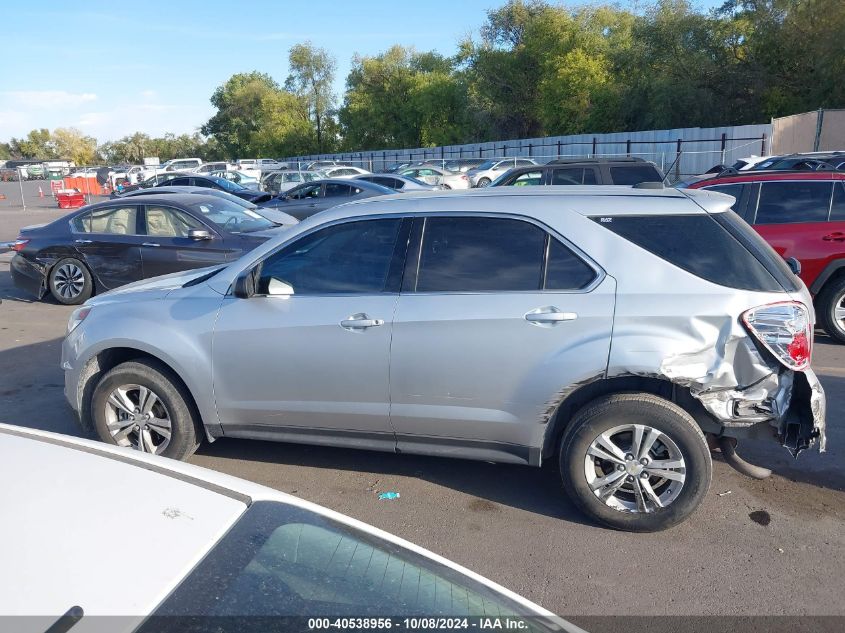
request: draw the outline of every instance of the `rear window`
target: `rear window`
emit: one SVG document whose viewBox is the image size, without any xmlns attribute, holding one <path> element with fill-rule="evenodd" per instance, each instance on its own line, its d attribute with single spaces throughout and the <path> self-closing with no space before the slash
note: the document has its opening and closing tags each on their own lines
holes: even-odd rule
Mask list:
<svg viewBox="0 0 845 633">
<path fill-rule="evenodd" d="M 602 226 L 664 260 L 705 280 L 727 287 L 756 291 L 780 292 L 784 290 L 783 282 L 779 280 L 779 265 L 767 259 L 779 257 L 758 235 L 754 241 L 749 235 L 736 236 L 742 231 L 735 226 L 743 221 L 731 211 L 719 214 L 632 216 L 621 216 L 594 218 Z M 753 253 L 745 242 L 752 244 L 762 253 Z M 796 288 L 796 282 L 790 271 L 790 278 L 791 290 Z M 717 221 L 714 217 L 729 215 L 733 217 Z"/>
<path fill-rule="evenodd" d="M 622 166 L 610 167 L 610 173 L 613 185 L 633 185 L 645 182 L 662 182 L 663 179 L 655 167 L 651 165 L 646 164 L 644 165 Z"/>
</svg>

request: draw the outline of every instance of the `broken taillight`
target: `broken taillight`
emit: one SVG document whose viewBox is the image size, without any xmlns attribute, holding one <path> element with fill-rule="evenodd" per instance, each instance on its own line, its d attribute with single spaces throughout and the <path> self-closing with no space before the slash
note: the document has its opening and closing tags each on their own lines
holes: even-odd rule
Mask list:
<svg viewBox="0 0 845 633">
<path fill-rule="evenodd" d="M 11 248 L 12 251 L 19 252 L 23 250 L 24 248 L 30 241 L 29 239 L 24 239 L 20 237 L 13 242 L 12 241 Z"/>
<path fill-rule="evenodd" d="M 813 326 L 808 308 L 804 304 L 797 302 L 781 302 L 750 309 L 742 314 L 742 320 L 747 328 L 779 361 L 791 370 L 803 370 L 811 363 Z"/>
</svg>

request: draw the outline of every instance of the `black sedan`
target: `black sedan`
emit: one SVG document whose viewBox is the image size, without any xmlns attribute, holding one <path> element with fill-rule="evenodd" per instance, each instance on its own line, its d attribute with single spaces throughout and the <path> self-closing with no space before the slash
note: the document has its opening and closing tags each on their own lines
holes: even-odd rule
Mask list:
<svg viewBox="0 0 845 633">
<path fill-rule="evenodd" d="M 262 206 L 280 210 L 300 220 L 304 219 L 324 210 L 344 203 L 375 196 L 395 194 L 395 191 L 381 185 L 356 179 L 324 179 L 301 184 L 266 202 Z"/>
<path fill-rule="evenodd" d="M 182 173 L 165 182 L 161 182 L 154 185 L 154 187 L 165 186 L 193 186 L 210 188 L 225 191 L 255 204 L 261 204 L 270 200 L 272 196 L 268 193 L 248 188 L 225 178 L 206 175 Z"/>
<path fill-rule="evenodd" d="M 116 199 L 84 207 L 49 224 L 23 229 L 11 249 L 16 252 L 11 263 L 11 273 L 16 286 L 40 298 L 49 291 L 58 302 L 65 304 L 80 304 L 93 294 L 146 278 L 185 270 L 223 264 L 234 260 L 283 230 L 255 212 L 217 196 L 190 194 L 169 194 Z"/>
</svg>

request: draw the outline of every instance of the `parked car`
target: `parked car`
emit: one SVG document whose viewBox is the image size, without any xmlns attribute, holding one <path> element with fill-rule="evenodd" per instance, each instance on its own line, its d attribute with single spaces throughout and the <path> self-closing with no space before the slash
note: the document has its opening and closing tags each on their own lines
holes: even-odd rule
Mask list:
<svg viewBox="0 0 845 633">
<path fill-rule="evenodd" d="M 384 168 L 382 173 L 396 173 L 412 165 L 412 164 L 411 161 L 399 162 L 391 164 Z"/>
<path fill-rule="evenodd" d="M 368 174 L 355 177 L 355 180 L 361 180 L 374 183 L 398 191 L 436 190 L 445 188 L 438 185 L 429 184 L 410 176 L 395 174 Z"/>
<path fill-rule="evenodd" d="M 337 179 L 354 178 L 359 175 L 363 175 L 371 173 L 371 172 L 361 168 L 353 166 L 344 166 L 337 166 L 322 168 L 318 170 L 323 178 L 332 178 Z"/>
<path fill-rule="evenodd" d="M 810 293 L 776 253 L 730 210 L 730 196 L 674 189 L 597 187 L 590 193 L 572 188 L 542 188 L 528 195 L 516 188 L 396 195 L 342 205 L 297 225 L 229 266 L 141 283 L 119 293 L 92 299 L 72 315 L 62 349 L 65 393 L 85 428 L 94 429 L 102 440 L 182 460 L 203 440 L 225 436 L 450 456 L 539 466 L 556 456 L 566 490 L 576 505 L 594 519 L 615 528 L 638 531 L 660 530 L 686 519 L 705 498 L 712 473 L 706 433 L 723 448 L 724 460 L 740 468 L 731 444 L 733 437 L 775 437 L 794 454 L 815 444 L 824 449 L 825 395 L 811 368 L 813 314 Z M 154 413 L 156 427 L 141 428 L 142 395 L 162 404 Z"/>
<path fill-rule="evenodd" d="M 188 171 L 193 170 L 201 166 L 203 163 L 202 159 L 198 158 L 181 158 L 177 159 L 171 159 L 162 164 L 157 169 L 155 167 L 156 173 L 164 172 L 183 171 Z"/>
<path fill-rule="evenodd" d="M 831 152 L 829 153 L 809 153 L 770 157 L 766 160 L 757 163 L 751 169 L 756 171 L 767 170 L 785 170 L 796 171 L 801 170 L 818 171 L 842 169 L 845 164 L 845 152 Z"/>
<path fill-rule="evenodd" d="M 533 159 L 515 158 L 503 158 L 501 159 L 490 159 L 485 161 L 479 165 L 468 170 L 466 172 L 471 187 L 487 187 L 497 178 L 508 170 L 517 167 L 524 167 L 538 165 Z"/>
<path fill-rule="evenodd" d="M 221 178 L 228 180 L 248 189 L 252 189 L 258 191 L 260 182 L 259 179 L 251 177 L 240 171 L 232 170 L 222 170 L 218 171 L 211 171 L 208 175 L 212 177 Z"/>
<path fill-rule="evenodd" d="M 16 253 L 11 262 L 11 274 L 15 285 L 40 299 L 48 292 L 61 304 L 80 304 L 93 295 L 150 277 L 233 261 L 272 236 L 277 225 L 252 211 L 213 195 L 170 194 L 115 199 L 85 207 L 45 225 L 22 229 L 12 248 Z"/>
<path fill-rule="evenodd" d="M 751 170 L 742 173 L 717 177 L 693 183 L 690 187 L 723 193 L 732 196 L 736 201 L 733 205 L 733 210 L 744 219 L 784 258 L 795 258 L 800 264 L 800 275 L 813 295 L 820 324 L 831 337 L 845 344 L 845 187 L 845 173 L 838 172 L 778 171 L 767 172 Z"/>
<path fill-rule="evenodd" d="M 382 629 L 406 616 L 454 617 L 456 624 L 492 621 L 538 631 L 584 632 L 534 603 L 438 555 L 374 527 L 296 497 L 200 467 L 67 436 L 2 424 L 0 430 L 1 504 L 16 511 L 7 514 L 0 527 L 5 562 L 0 568 L 0 615 L 35 624 L 18 630 L 68 631 L 77 621 L 112 615 L 105 630 L 156 633 L 192 630 L 280 630 L 255 616 L 294 616 L 321 621 L 345 616 L 363 628 Z M 139 555 L 129 564 L 125 555 L 92 555 L 130 527 L 135 540 L 153 549 L 157 555 Z M 149 404 L 153 416 L 162 413 L 163 401 Z M 115 494 L 116 484 L 132 490 L 132 494 Z M 59 517 L 63 538 L 55 538 Z"/>
<path fill-rule="evenodd" d="M 227 192 L 256 204 L 261 204 L 265 203 L 271 199 L 271 195 L 252 188 L 248 188 L 224 178 L 208 175 L 185 173 L 165 182 L 169 186 L 195 186 L 219 189 Z M 153 186 L 160 186 L 158 183 Z"/>
<path fill-rule="evenodd" d="M 320 179 L 322 176 L 318 172 L 310 171 L 283 170 L 279 171 L 270 172 L 263 177 L 261 181 L 261 186 L 264 191 L 276 195 L 289 190 L 301 183 L 309 182 Z"/>
<path fill-rule="evenodd" d="M 344 203 L 371 197 L 395 193 L 394 191 L 380 185 L 356 180 L 352 182 L 345 179 L 325 179 L 299 185 L 268 201 L 262 206 L 278 209 L 287 213 L 300 220 L 304 219 L 324 210 Z"/>
<path fill-rule="evenodd" d="M 445 189 L 468 189 L 471 185 L 467 174 L 455 173 L 449 171 L 441 168 L 429 165 L 430 166 L 418 166 L 406 168 L 400 172 L 400 175 L 414 178 L 431 185 L 435 185 Z"/>
<path fill-rule="evenodd" d="M 194 169 L 185 171 L 191 171 L 200 174 L 207 174 L 218 171 L 229 171 L 235 166 L 225 161 L 213 162 L 205 163 Z"/>
<path fill-rule="evenodd" d="M 225 191 L 211 188 L 191 186 L 163 186 L 147 189 L 139 189 L 120 196 L 122 198 L 152 195 L 162 195 L 174 193 L 187 193 L 199 195 L 210 195 L 223 198 L 237 205 L 254 212 L 280 226 L 289 226 L 299 222 L 296 218 L 276 209 L 261 207 Z"/>
<path fill-rule="evenodd" d="M 258 159 L 243 159 L 237 161 L 238 168 L 244 170 L 254 170 L 260 172 L 274 171 L 288 168 L 287 167 L 287 163 L 280 162 L 274 159 L 262 158 Z"/>
<path fill-rule="evenodd" d="M 469 170 L 477 167 L 486 162 L 486 159 L 480 158 L 460 158 L 458 159 L 450 159 L 446 161 L 443 167 L 449 171 L 465 173 Z"/>
<path fill-rule="evenodd" d="M 325 169 L 342 166 L 353 166 L 348 163 L 332 160 L 315 160 L 304 165 L 304 169 L 308 171 L 321 171 Z"/>
<path fill-rule="evenodd" d="M 654 164 L 640 159 L 618 158 L 610 159 L 599 158 L 597 159 L 574 159 L 558 160 L 542 165 L 515 168 L 508 171 L 494 181 L 490 186 L 579 185 L 632 185 L 644 182 L 662 183 L 664 177 Z"/>
<path fill-rule="evenodd" d="M 154 187 L 158 185 L 164 185 L 176 178 L 185 175 L 177 172 L 163 173 L 157 173 L 144 180 L 140 181 L 135 184 L 124 184 L 118 189 L 113 190 L 110 196 L 114 197 L 140 189 L 146 189 Z"/>
</svg>

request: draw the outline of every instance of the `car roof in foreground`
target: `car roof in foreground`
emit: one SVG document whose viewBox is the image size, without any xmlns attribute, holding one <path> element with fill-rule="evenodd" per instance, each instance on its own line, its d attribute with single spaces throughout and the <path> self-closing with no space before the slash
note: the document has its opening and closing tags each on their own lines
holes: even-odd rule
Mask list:
<svg viewBox="0 0 845 633">
<path fill-rule="evenodd" d="M 561 208 L 587 216 L 604 215 L 661 215 L 666 214 L 717 213 L 727 211 L 734 202 L 734 198 L 720 193 L 687 189 L 681 190 L 669 187 L 633 187 L 613 185 L 593 186 L 575 186 L 554 185 L 539 187 L 502 187 L 461 190 L 410 191 L 345 203 L 319 214 L 322 223 L 332 215 L 338 218 L 370 214 L 426 212 L 511 212 L 517 214 L 532 209 L 548 209 L 557 202 Z"/>
<path fill-rule="evenodd" d="M 10 509 L 0 524 L 0 543 L 13 543 L 0 566 L 0 613 L 7 615 L 60 615 L 78 604 L 89 614 L 137 615 L 152 612 L 254 501 L 276 501 L 314 512 L 339 523 L 393 543 L 449 567 L 543 615 L 552 616 L 549 611 L 470 570 L 403 539 L 345 515 L 276 490 L 184 462 L 80 438 L 0 423 L 0 453 L 7 457 L 0 461 L 0 506 Z"/>
</svg>

